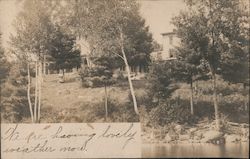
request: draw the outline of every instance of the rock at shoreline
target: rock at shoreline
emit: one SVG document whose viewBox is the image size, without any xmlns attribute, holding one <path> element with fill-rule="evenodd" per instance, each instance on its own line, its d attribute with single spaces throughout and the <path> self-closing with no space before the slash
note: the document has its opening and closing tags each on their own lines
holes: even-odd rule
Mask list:
<svg viewBox="0 0 250 159">
<path fill-rule="evenodd" d="M 219 132 L 220 131 L 211 130 L 209 131 L 208 131 L 203 134 L 204 138 L 203 137 L 202 142 L 207 142 L 218 139 L 222 137 L 223 137 L 223 133 Z"/>
<path fill-rule="evenodd" d="M 179 139 L 180 141 L 189 140 L 189 135 L 179 135 Z"/>
<path fill-rule="evenodd" d="M 201 140 L 190 139 L 189 142 L 190 143 L 201 143 Z"/>
<path fill-rule="evenodd" d="M 193 132 L 197 131 L 197 128 L 190 128 L 188 131 L 191 133 L 195 133 Z"/>
<path fill-rule="evenodd" d="M 241 142 L 246 142 L 250 139 L 247 137 L 242 137 L 241 140 Z"/>
<path fill-rule="evenodd" d="M 167 133 L 164 139 L 164 141 L 168 143 L 172 141 L 172 139 L 170 135 L 168 134 Z"/>
<path fill-rule="evenodd" d="M 241 132 L 243 136 L 249 138 L 249 128 L 241 128 Z"/>
<path fill-rule="evenodd" d="M 202 131 L 196 131 L 194 134 L 194 139 L 195 139 L 199 140 L 203 138 L 203 136 L 204 136 Z"/>
<path fill-rule="evenodd" d="M 195 132 L 197 131 L 197 128 L 191 128 L 187 131 L 190 136 L 193 137 Z"/>
<path fill-rule="evenodd" d="M 183 133 L 184 129 L 182 125 L 176 125 L 174 128 L 176 133 L 181 134 Z"/>
<path fill-rule="evenodd" d="M 241 139 L 240 135 L 232 134 L 230 135 L 225 135 L 225 142 L 227 143 L 231 143 L 240 141 Z"/>
</svg>

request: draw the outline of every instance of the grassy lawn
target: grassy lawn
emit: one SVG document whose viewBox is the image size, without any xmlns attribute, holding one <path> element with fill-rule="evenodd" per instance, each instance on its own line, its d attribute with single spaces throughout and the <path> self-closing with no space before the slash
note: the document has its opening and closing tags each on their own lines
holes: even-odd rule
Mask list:
<svg viewBox="0 0 250 159">
<path fill-rule="evenodd" d="M 75 73 L 65 73 L 65 83 L 59 83 L 58 74 L 47 75 L 44 79 L 42 87 L 42 93 L 41 122 L 104 122 L 104 101 L 105 91 L 104 87 L 88 88 L 82 87 L 79 75 Z M 247 89 L 245 89 L 240 85 L 229 85 L 222 81 L 218 81 L 218 99 L 220 108 L 226 118 L 230 121 L 239 122 L 239 123 L 248 121 L 249 117 L 248 113 L 244 110 L 243 113 L 236 112 L 235 108 L 241 107 L 243 110 L 248 97 Z M 135 115 L 133 109 L 133 105 L 129 99 L 129 88 L 128 83 L 125 79 L 124 81 L 119 81 L 107 88 L 109 99 L 108 110 L 112 112 L 109 114 L 113 121 L 126 121 L 131 119 L 125 116 Z M 194 103 L 195 115 L 199 118 L 214 118 L 213 112 L 214 110 L 212 100 L 212 95 L 211 91 L 212 87 L 210 81 L 200 81 L 194 84 L 194 96 Z M 179 83 L 179 88 L 174 92 L 170 98 L 174 99 L 179 96 L 181 108 L 189 112 L 190 108 L 190 85 L 183 83 Z M 147 80 L 134 80 L 133 85 L 135 89 L 137 100 L 139 106 L 144 105 L 148 106 L 146 93 L 147 84 Z M 30 119 L 25 119 L 21 122 L 29 122 Z"/>
<path fill-rule="evenodd" d="M 65 75 L 65 83 L 59 83 L 58 76 L 57 74 L 46 75 L 42 87 L 42 95 L 41 122 L 81 122 L 85 121 L 85 117 L 89 115 L 88 113 L 97 105 L 105 105 L 103 100 L 105 93 L 104 87 L 92 88 L 83 88 L 81 85 L 81 81 L 77 74 L 67 73 Z M 122 106 L 129 101 L 129 87 L 127 81 L 123 81 L 108 87 L 108 92 L 109 98 L 118 102 L 116 105 L 120 105 Z M 133 81 L 137 97 L 138 96 L 143 96 L 145 93 L 145 81 Z"/>
</svg>

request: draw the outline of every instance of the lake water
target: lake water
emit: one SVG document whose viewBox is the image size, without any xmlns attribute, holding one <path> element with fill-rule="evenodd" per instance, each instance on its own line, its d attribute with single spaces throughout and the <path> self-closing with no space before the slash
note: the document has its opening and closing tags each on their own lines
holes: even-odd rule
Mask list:
<svg viewBox="0 0 250 159">
<path fill-rule="evenodd" d="M 197 143 L 195 144 L 144 144 L 142 150 L 142 157 L 146 158 L 169 157 L 220 157 L 241 158 L 248 158 L 249 156 L 249 143 L 232 143 L 223 145 L 205 144 L 201 144 Z"/>
</svg>

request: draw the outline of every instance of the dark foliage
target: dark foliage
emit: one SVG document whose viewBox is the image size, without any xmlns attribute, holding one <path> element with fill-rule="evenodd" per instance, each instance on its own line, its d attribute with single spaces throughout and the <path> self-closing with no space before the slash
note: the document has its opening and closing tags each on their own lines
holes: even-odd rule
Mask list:
<svg viewBox="0 0 250 159">
<path fill-rule="evenodd" d="M 153 63 L 150 68 L 150 71 L 148 77 L 149 82 L 148 91 L 149 95 L 153 101 L 155 100 L 158 102 L 163 99 L 170 97 L 172 92 L 177 89 L 177 85 L 173 84 L 175 80 L 173 74 L 174 76 L 174 70 L 175 66 L 174 62 L 168 61 L 164 61 L 166 62 Z"/>
<path fill-rule="evenodd" d="M 7 81 L 3 84 L 2 93 L 1 116 L 1 118 L 5 123 L 5 121 L 10 122 L 18 122 L 25 118 L 29 117 L 29 110 L 27 96 L 27 87 L 26 89 L 27 83 L 27 77 L 23 75 L 24 67 L 22 64 L 13 64 L 10 70 L 10 76 L 5 80 Z"/>
</svg>

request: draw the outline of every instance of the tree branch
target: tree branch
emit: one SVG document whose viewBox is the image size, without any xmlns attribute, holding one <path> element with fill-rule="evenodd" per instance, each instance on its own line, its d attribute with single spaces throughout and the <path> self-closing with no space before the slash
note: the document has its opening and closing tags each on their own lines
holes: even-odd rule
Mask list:
<svg viewBox="0 0 250 159">
<path fill-rule="evenodd" d="M 124 59 L 121 55 L 117 54 L 119 53 L 111 52 L 121 58 L 123 61 Z"/>
</svg>

